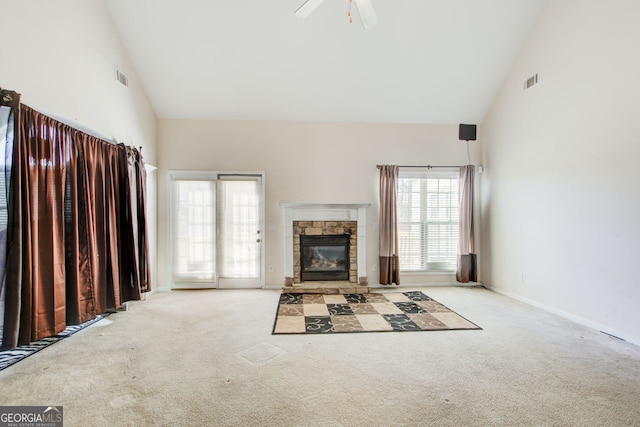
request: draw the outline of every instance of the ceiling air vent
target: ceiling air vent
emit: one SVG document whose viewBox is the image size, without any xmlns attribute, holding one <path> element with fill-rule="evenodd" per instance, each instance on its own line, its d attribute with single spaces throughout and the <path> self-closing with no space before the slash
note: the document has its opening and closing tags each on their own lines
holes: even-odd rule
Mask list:
<svg viewBox="0 0 640 427">
<path fill-rule="evenodd" d="M 117 81 L 119 82 L 126 87 L 130 86 L 129 85 L 129 79 L 127 75 L 128 74 L 126 74 L 116 67 L 115 70 L 116 74 L 115 76 Z"/>
<path fill-rule="evenodd" d="M 532 87 L 537 84 L 539 80 L 538 77 L 538 73 L 537 73 L 532 76 L 526 79 L 524 85 L 524 89 L 526 90 Z"/>
</svg>

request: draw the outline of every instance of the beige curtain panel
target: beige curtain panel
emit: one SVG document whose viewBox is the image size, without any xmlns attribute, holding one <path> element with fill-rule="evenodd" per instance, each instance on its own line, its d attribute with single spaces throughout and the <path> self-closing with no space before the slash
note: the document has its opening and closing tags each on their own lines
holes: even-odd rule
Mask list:
<svg viewBox="0 0 640 427">
<path fill-rule="evenodd" d="M 459 211 L 460 211 L 458 252 L 456 279 L 460 283 L 477 282 L 477 256 L 475 252 L 474 231 L 474 182 L 475 168 L 472 164 L 460 167 L 459 184 Z"/>
<path fill-rule="evenodd" d="M 384 165 L 379 166 L 380 172 L 380 208 L 379 231 L 379 262 L 380 284 L 387 285 L 395 284 L 400 285 L 399 271 L 398 248 L 397 217 L 397 211 L 396 204 L 399 166 L 395 165 Z"/>
</svg>

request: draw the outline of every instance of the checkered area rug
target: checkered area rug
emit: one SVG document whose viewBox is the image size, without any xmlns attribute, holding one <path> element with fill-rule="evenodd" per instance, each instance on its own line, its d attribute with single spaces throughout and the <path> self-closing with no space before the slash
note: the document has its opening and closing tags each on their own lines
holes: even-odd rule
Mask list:
<svg viewBox="0 0 640 427">
<path fill-rule="evenodd" d="M 363 332 L 456 330 L 477 329 L 481 328 L 419 291 L 414 292 L 354 294 L 334 295 L 285 293 L 281 294 L 272 334 L 305 334 Z"/>
</svg>

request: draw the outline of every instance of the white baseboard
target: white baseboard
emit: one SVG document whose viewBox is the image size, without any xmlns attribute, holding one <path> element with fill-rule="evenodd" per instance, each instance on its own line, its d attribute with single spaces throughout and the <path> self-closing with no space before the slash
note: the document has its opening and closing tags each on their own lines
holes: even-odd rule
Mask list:
<svg viewBox="0 0 640 427">
<path fill-rule="evenodd" d="M 485 285 L 486 288 L 497 293 L 541 309 L 595 330 L 621 339 L 637 346 L 640 346 L 640 338 L 614 329 L 610 327 L 558 309 L 553 307 L 510 292 Z"/>
</svg>

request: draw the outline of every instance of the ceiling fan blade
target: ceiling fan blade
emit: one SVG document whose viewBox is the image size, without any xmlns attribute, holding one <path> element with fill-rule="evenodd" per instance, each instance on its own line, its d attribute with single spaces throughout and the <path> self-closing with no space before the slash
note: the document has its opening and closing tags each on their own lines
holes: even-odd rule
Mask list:
<svg viewBox="0 0 640 427">
<path fill-rule="evenodd" d="M 378 20 L 374 9 L 371 3 L 371 0 L 353 0 L 358 10 L 363 25 L 365 29 L 371 29 L 377 24 Z"/>
<path fill-rule="evenodd" d="M 325 0 L 308 0 L 298 8 L 294 13 L 296 17 L 301 18 L 306 18 Z"/>
</svg>

